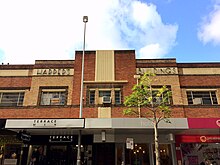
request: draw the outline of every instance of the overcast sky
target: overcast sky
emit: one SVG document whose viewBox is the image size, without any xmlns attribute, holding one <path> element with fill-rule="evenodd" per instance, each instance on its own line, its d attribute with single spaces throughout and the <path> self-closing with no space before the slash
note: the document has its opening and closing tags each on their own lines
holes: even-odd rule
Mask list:
<svg viewBox="0 0 220 165">
<path fill-rule="evenodd" d="M 85 14 L 89 17 L 86 29 L 86 50 L 111 49 L 136 49 L 136 58 L 177 58 L 177 62 L 211 61 L 220 62 L 220 0 L 0 0 L 0 62 L 14 64 L 32 64 L 37 60 L 70 60 L 74 59 L 75 50 L 82 50 L 83 44 L 83 30 L 84 24 L 82 19 Z"/>
</svg>

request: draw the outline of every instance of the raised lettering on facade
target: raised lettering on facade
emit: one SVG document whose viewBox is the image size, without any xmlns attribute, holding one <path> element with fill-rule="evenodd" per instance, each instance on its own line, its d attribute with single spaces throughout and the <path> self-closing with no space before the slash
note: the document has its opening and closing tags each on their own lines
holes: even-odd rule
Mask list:
<svg viewBox="0 0 220 165">
<path fill-rule="evenodd" d="M 37 75 L 70 75 L 70 69 L 66 69 L 62 68 L 64 69 L 37 69 Z"/>
<path fill-rule="evenodd" d="M 153 73 L 156 74 L 167 74 L 171 75 L 172 74 L 176 74 L 178 73 L 177 68 L 173 67 L 168 67 L 164 68 L 138 68 L 137 70 L 137 74 L 140 74 L 141 75 L 147 72 Z"/>
</svg>

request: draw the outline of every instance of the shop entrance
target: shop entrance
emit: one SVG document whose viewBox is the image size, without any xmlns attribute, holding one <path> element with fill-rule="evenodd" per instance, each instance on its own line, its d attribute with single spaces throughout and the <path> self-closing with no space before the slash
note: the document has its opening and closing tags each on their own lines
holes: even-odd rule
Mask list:
<svg viewBox="0 0 220 165">
<path fill-rule="evenodd" d="M 67 144 L 69 145 L 57 144 L 52 144 L 54 145 L 49 144 L 47 145 L 31 145 L 30 147 L 30 151 L 28 160 L 28 164 L 32 165 L 32 162 L 36 162 L 40 165 L 50 164 L 53 165 L 76 165 L 77 159 L 77 145 Z M 81 160 L 84 165 L 92 165 L 92 145 L 82 145 L 81 148 Z"/>
<path fill-rule="evenodd" d="M 77 151 L 76 147 L 73 147 L 73 145 L 50 145 L 52 146 L 48 146 L 47 153 L 47 158 L 49 163 L 55 165 L 74 165 L 76 161 Z"/>
<path fill-rule="evenodd" d="M 113 143 L 97 143 L 93 145 L 94 149 L 93 147 L 94 156 L 93 158 L 95 163 L 98 165 L 114 165 L 115 163 L 115 144 Z"/>
<path fill-rule="evenodd" d="M 125 156 L 126 165 L 127 164 L 132 165 L 150 165 L 149 152 L 149 145 L 147 144 L 139 144 L 141 143 L 133 145 L 135 146 L 133 150 L 129 149 L 126 149 Z"/>
<path fill-rule="evenodd" d="M 76 165 L 77 159 L 77 151 L 78 147 L 77 142 L 77 136 L 72 135 L 70 136 L 61 135 L 57 136 L 45 136 L 35 135 L 37 136 L 33 136 L 27 149 L 28 150 L 26 154 L 23 154 L 23 159 L 26 157 L 25 165 L 27 164 L 30 165 L 32 161 L 38 161 L 36 165 L 43 165 L 45 164 L 40 164 L 38 162 L 43 162 L 46 160 L 46 164 L 55 165 Z M 92 149 L 93 136 L 89 135 L 84 135 L 86 136 L 82 136 L 81 155 L 81 160 L 83 165 L 92 165 Z M 44 158 L 44 161 L 42 161 L 42 158 Z"/>
<path fill-rule="evenodd" d="M 41 165 L 51 164 L 56 165 L 74 165 L 76 161 L 76 154 L 77 152 L 73 146 L 74 145 L 30 145 L 29 157 L 29 161 L 28 165 L 36 164 Z"/>
<path fill-rule="evenodd" d="M 162 165 L 172 165 L 172 155 L 171 148 L 171 144 L 159 144 L 160 160 Z M 156 164 L 155 157 L 155 153 L 154 156 L 154 164 Z M 155 148 L 154 148 L 155 146 L 153 145 L 153 149 L 155 152 Z"/>
</svg>

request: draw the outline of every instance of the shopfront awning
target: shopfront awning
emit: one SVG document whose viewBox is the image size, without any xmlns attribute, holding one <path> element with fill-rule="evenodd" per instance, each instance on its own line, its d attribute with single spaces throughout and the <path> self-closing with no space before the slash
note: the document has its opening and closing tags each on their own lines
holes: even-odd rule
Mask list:
<svg viewBox="0 0 220 165">
<path fill-rule="evenodd" d="M 134 133 L 153 132 L 153 125 L 151 121 L 145 118 L 90 118 L 80 119 L 75 119 L 6 119 L 5 129 L 10 130 L 16 132 L 23 130 L 25 130 L 34 135 L 68 135 L 78 134 L 79 129 L 83 130 L 83 133 L 88 134 L 98 133 L 102 130 L 107 130 L 111 131 L 115 133 Z M 171 123 L 167 123 L 163 121 L 160 122 L 158 126 L 158 131 L 161 133 L 192 134 L 203 134 L 207 132 L 210 134 L 215 134 L 219 133 L 220 129 L 219 124 L 219 119 L 200 119 L 174 118 L 170 118 Z"/>
<path fill-rule="evenodd" d="M 192 129 L 200 129 L 198 128 L 203 129 L 220 129 L 220 118 L 188 118 L 189 128 Z"/>
<path fill-rule="evenodd" d="M 116 129 L 153 129 L 153 125 L 151 120 L 144 118 L 87 118 L 85 124 L 85 128 L 98 128 L 105 129 L 103 128 L 109 129 L 107 128 Z M 187 118 L 171 118 L 169 119 L 170 123 L 166 123 L 165 121 L 161 121 L 158 126 L 159 129 L 186 129 L 190 128 L 188 126 Z"/>
</svg>

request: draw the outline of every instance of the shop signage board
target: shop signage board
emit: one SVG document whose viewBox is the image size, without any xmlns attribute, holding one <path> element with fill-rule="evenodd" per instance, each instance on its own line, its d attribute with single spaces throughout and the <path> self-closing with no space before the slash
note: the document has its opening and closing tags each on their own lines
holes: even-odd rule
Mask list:
<svg viewBox="0 0 220 165">
<path fill-rule="evenodd" d="M 84 119 L 7 119 L 6 122 L 5 128 L 8 129 L 32 129 L 37 128 L 35 129 L 42 128 L 84 128 Z"/>
<path fill-rule="evenodd" d="M 220 135 L 192 135 L 194 136 L 186 135 L 180 135 L 182 136 L 177 136 L 176 140 L 180 142 L 181 143 L 219 143 L 220 141 Z"/>
<path fill-rule="evenodd" d="M 126 148 L 129 149 L 133 149 L 134 147 L 134 139 L 132 138 L 127 138 L 126 141 Z"/>
<path fill-rule="evenodd" d="M 49 142 L 53 143 L 68 142 L 73 142 L 73 136 L 69 135 L 53 135 L 49 136 Z"/>
<path fill-rule="evenodd" d="M 190 129 L 211 129 L 220 128 L 220 118 L 188 118 L 187 121 L 188 119 L 188 124 Z"/>
</svg>

